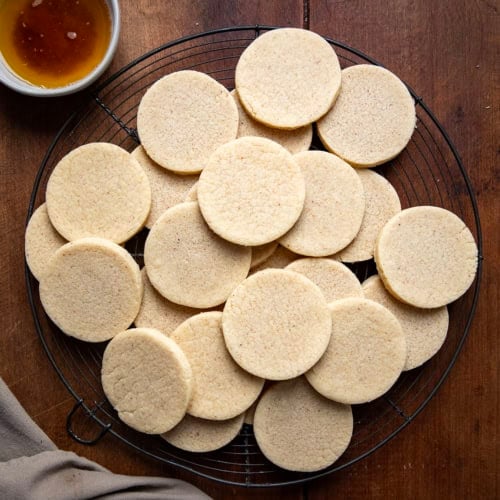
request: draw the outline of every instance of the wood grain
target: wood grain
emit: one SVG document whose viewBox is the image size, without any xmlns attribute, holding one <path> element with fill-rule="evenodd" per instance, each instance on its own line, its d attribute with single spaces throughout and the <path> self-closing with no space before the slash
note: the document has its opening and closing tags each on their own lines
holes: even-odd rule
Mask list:
<svg viewBox="0 0 500 500">
<path fill-rule="evenodd" d="M 394 498 L 498 498 L 498 446 L 499 430 L 497 416 L 499 412 L 498 377 L 498 344 L 496 340 L 499 327 L 498 306 L 498 223 L 499 135 L 499 32 L 493 28 L 500 20 L 495 3 L 466 1 L 424 2 L 401 1 L 388 3 L 382 0 L 338 2 L 310 0 L 310 28 L 368 53 L 407 82 L 422 97 L 445 127 L 458 150 L 472 181 L 478 201 L 484 237 L 484 266 L 481 298 L 474 321 L 464 348 L 448 379 L 428 406 L 410 425 L 386 446 L 365 460 L 333 478 L 313 482 L 308 489 L 310 499 L 328 498 L 334 492 L 340 496 L 386 498 L 389 491 Z"/>
<path fill-rule="evenodd" d="M 4 87 L 0 87 L 0 221 L 4 236 L 0 242 L 1 268 L 0 306 L 2 311 L 0 343 L 0 374 L 33 418 L 59 447 L 77 452 L 121 474 L 168 475 L 191 481 L 215 498 L 333 498 L 499 498 L 498 474 L 499 402 L 498 367 L 498 283 L 500 276 L 498 260 L 499 98 L 499 16 L 496 2 L 460 0 L 437 2 L 429 0 L 388 2 L 381 0 L 319 1 L 182 1 L 140 0 L 122 3 L 122 32 L 118 51 L 108 75 L 141 54 L 165 42 L 187 34 L 229 25 L 256 24 L 300 26 L 308 22 L 311 29 L 369 53 L 405 80 L 419 93 L 445 126 L 460 153 L 471 178 L 478 200 L 484 236 L 484 267 L 481 298 L 468 340 L 449 378 L 425 410 L 403 432 L 370 457 L 344 471 L 300 487 L 258 491 L 222 486 L 150 460 L 108 436 L 95 447 L 84 447 L 71 440 L 65 430 L 65 418 L 74 403 L 49 362 L 36 335 L 26 297 L 23 262 L 23 234 L 30 192 L 37 168 L 54 134 L 77 103 L 78 96 L 45 100 L 18 95 Z"/>
</svg>

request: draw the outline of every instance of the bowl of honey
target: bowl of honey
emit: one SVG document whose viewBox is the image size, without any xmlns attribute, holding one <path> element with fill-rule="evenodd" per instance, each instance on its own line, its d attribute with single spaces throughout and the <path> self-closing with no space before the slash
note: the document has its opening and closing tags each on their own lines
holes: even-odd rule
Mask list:
<svg viewBox="0 0 500 500">
<path fill-rule="evenodd" d="M 36 96 L 59 96 L 74 93 L 92 84 L 104 72 L 111 62 L 117 47 L 120 28 L 120 12 L 118 0 L 0 0 L 0 82 L 20 93 Z"/>
</svg>

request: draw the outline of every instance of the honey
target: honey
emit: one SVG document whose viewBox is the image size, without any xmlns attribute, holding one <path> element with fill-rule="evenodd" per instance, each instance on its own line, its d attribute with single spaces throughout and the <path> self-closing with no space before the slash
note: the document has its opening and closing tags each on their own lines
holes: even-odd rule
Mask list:
<svg viewBox="0 0 500 500">
<path fill-rule="evenodd" d="M 105 0 L 0 0 L 0 54 L 13 72 L 18 76 L 34 85 L 49 88 L 61 87 L 77 81 L 89 74 L 102 60 L 106 52 L 111 37 L 111 17 Z"/>
</svg>

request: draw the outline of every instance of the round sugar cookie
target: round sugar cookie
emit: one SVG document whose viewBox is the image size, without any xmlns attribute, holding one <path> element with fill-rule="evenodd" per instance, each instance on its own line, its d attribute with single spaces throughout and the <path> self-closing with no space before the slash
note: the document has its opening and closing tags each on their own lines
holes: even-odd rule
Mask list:
<svg viewBox="0 0 500 500">
<path fill-rule="evenodd" d="M 397 379 L 404 367 L 406 359 L 406 348 L 405 337 L 400 324 L 394 315 L 381 305 L 373 301 L 361 298 L 347 298 L 333 302 L 329 305 L 332 319 L 332 334 L 327 350 L 320 360 L 306 375 L 307 379 L 318 392 L 329 399 L 347 404 L 357 404 L 369 402 L 387 392 Z"/>
<path fill-rule="evenodd" d="M 205 166 L 210 154 L 223 144 L 236 138 L 239 118 L 237 108 L 233 98 L 224 86 L 206 74 L 190 70 L 185 70 L 172 73 L 160 79 L 149 88 L 141 100 L 137 115 L 137 127 L 141 142 L 148 155 L 157 163 L 167 169 L 183 174 L 192 174 L 200 172 Z"/>
<path fill-rule="evenodd" d="M 421 365 L 437 353 L 446 339 L 449 321 L 448 312 L 446 306 L 434 309 L 421 309 L 403 303 L 394 298 L 385 288 L 379 277 L 375 275 L 364 281 L 362 286 L 366 298 L 377 302 L 393 313 L 400 323 L 404 333 L 407 347 L 407 357 L 403 370 L 409 370 Z"/>
<path fill-rule="evenodd" d="M 28 266 L 34 277 L 39 281 L 42 275 L 45 271 L 51 258 L 56 251 L 67 242 L 53 227 L 48 216 L 46 205 L 44 202 L 33 213 L 26 228 L 25 237 L 25 255 Z"/>
<path fill-rule="evenodd" d="M 305 276 L 318 286 L 326 299 L 327 303 L 344 298 L 351 297 L 363 297 L 363 291 L 360 283 L 357 277 L 351 270 L 341 263 L 331 259 L 321 258 L 305 258 L 296 260 L 287 266 L 286 269 L 297 272 Z"/>
<path fill-rule="evenodd" d="M 183 450 L 193 452 L 209 452 L 221 448 L 232 441 L 238 434 L 243 424 L 243 414 L 230 419 L 222 421 L 207 420 L 187 415 L 184 418 L 177 426 L 170 431 L 160 436 L 172 445 Z"/>
<path fill-rule="evenodd" d="M 142 146 L 138 146 L 131 154 L 139 163 L 144 170 L 148 177 L 151 188 L 151 209 L 145 224 L 146 228 L 151 228 L 154 223 L 163 213 L 166 210 L 177 204 L 184 202 L 193 185 L 197 182 L 198 177 L 193 175 L 179 175 L 171 172 L 163 168 L 153 161 L 146 153 Z"/>
<path fill-rule="evenodd" d="M 282 269 L 298 258 L 301 257 L 296 254 L 290 251 L 284 247 L 278 244 L 276 249 L 268 258 L 258 265 L 251 269 L 251 273 L 254 274 L 265 269 Z"/>
<path fill-rule="evenodd" d="M 472 233 L 458 216 L 443 208 L 431 206 L 419 206 L 406 209 L 390 219 L 380 232 L 375 249 L 375 260 L 379 274 L 386 288 L 397 298 L 413 306 L 424 308 L 436 308 L 452 302 L 465 293 L 472 283 L 476 274 L 478 254 L 477 247 Z"/>
<path fill-rule="evenodd" d="M 277 466 L 291 471 L 308 472 L 320 470 L 334 463 L 346 449 L 351 439 L 353 428 L 353 417 L 351 407 L 328 400 L 312 389 L 303 376 L 296 379 L 277 383 L 264 393 L 257 406 L 254 417 L 253 428 L 258 445 L 264 455 Z"/>
<path fill-rule="evenodd" d="M 108 340 L 129 327 L 138 313 L 142 298 L 143 288 L 139 267 L 127 251 L 118 245 L 104 239 L 91 237 L 77 240 L 66 244 L 56 251 L 41 278 L 39 287 L 40 299 L 46 312 L 53 322 L 66 334 L 88 342 L 100 342 Z"/>
<path fill-rule="evenodd" d="M 199 309 L 192 308 L 176 304 L 163 297 L 151 284 L 148 278 L 145 267 L 141 271 L 144 289 L 143 296 L 140 308 L 134 322 L 136 327 L 144 327 L 156 329 L 169 336 L 182 322 L 200 312 Z"/>
<path fill-rule="evenodd" d="M 307 151 L 311 145 L 312 139 L 312 124 L 292 130 L 285 130 L 269 127 L 253 119 L 246 111 L 241 104 L 236 90 L 232 90 L 231 94 L 235 100 L 238 109 L 239 117 L 239 124 L 237 137 L 255 136 L 267 138 L 276 142 L 287 149 L 290 153 L 295 154 L 303 151 Z"/>
<path fill-rule="evenodd" d="M 259 399 L 258 398 L 246 412 L 245 411 L 244 418 L 244 423 L 249 425 L 253 425 L 254 416 L 257 405 L 259 401 Z"/>
<path fill-rule="evenodd" d="M 389 71 L 381 67 L 367 64 L 361 64 L 342 69 L 342 86 L 334 107 L 317 123 L 319 137 L 327 149 L 357 167 L 372 167 L 388 161 L 398 155 L 408 144 L 416 124 L 415 104 L 407 88 L 399 78 Z"/>
<path fill-rule="evenodd" d="M 235 70 L 235 84 L 241 103 L 253 118 L 269 126 L 285 129 L 294 129 L 314 122 L 330 109 L 339 91 L 341 80 L 341 71 L 337 56 L 330 44 L 319 35 L 307 30 L 292 28 L 284 28 L 270 31 L 261 35 L 249 45 L 241 55 Z"/>
<path fill-rule="evenodd" d="M 365 201 L 362 183 L 354 169 L 342 160 L 334 155 L 321 151 L 307 151 L 294 156 L 300 167 L 305 180 L 306 193 L 303 211 L 296 223 L 285 235 L 280 238 L 280 243 L 293 252 L 308 256 L 317 257 L 328 256 L 340 250 L 346 246 L 354 239 L 360 228 L 365 210 Z"/>
<path fill-rule="evenodd" d="M 391 217 L 401 211 L 401 205 L 398 194 L 393 187 L 385 178 L 371 170 L 356 170 L 362 182 L 365 195 L 365 210 L 360 229 L 353 241 L 336 255 L 335 258 L 345 262 L 351 263 L 368 260 L 373 257 L 376 239 L 381 229 Z"/>
<path fill-rule="evenodd" d="M 258 376 L 271 380 L 282 380 L 295 377 L 305 372 L 317 362 L 324 352 L 328 344 L 331 332 L 331 316 L 325 299 L 319 288 L 305 277 L 292 271 L 276 269 L 268 269 L 252 275 L 237 287 L 229 297 L 224 308 L 222 318 L 223 333 L 228 350 L 237 363 L 245 370 Z"/>
<path fill-rule="evenodd" d="M 191 398 L 187 411 L 190 415 L 201 418 L 213 420 L 227 420 L 245 412 L 258 397 L 265 381 L 248 373 L 238 366 L 232 358 L 227 349 L 224 340 L 221 323 L 222 313 L 217 311 L 198 314 L 185 321 L 172 333 L 171 337 L 184 352 L 191 366 L 193 373 L 193 389 Z"/>
<path fill-rule="evenodd" d="M 197 192 L 197 188 L 198 182 L 195 182 L 186 194 L 184 200 L 184 202 L 197 201 L 198 199 Z"/>
<path fill-rule="evenodd" d="M 191 393 L 192 377 L 190 366 L 181 349 L 170 339 L 155 329 L 143 328 L 136 328 L 119 333 L 107 346 L 103 355 L 101 376 L 104 393 L 117 412 L 121 420 L 138 431 L 150 434 L 158 434 L 166 432 L 178 424 L 185 415 Z"/>
<path fill-rule="evenodd" d="M 222 239 L 212 232 L 206 224 L 195 201 L 177 205 L 167 210 L 153 226 L 146 240 L 144 250 L 144 262 L 150 282 L 160 294 L 174 303 L 195 308 L 209 308 L 223 303 L 235 287 L 246 278 L 250 267 L 251 249 L 233 244 Z"/>
<path fill-rule="evenodd" d="M 305 190 L 304 181 L 300 168 L 290 153 L 280 145 L 268 139 L 253 137 L 243 137 L 222 146 L 212 155 L 198 182 L 197 195 L 203 216 L 212 230 L 226 240 L 243 245 L 253 246 L 260 245 L 276 240 L 291 228 L 299 217 L 304 204 Z"/>
<path fill-rule="evenodd" d="M 277 250 L 278 244 L 277 242 L 271 242 L 269 243 L 252 247 L 252 252 L 251 269 L 256 267 L 263 263 Z"/>
<path fill-rule="evenodd" d="M 103 143 L 90 143 L 74 149 L 60 160 L 54 169 L 48 181 L 46 192 L 46 201 L 49 218 L 56 229 L 63 237 L 70 241 L 84 237 L 94 236 L 108 239 L 120 244 L 129 239 L 143 227 L 151 206 L 151 191 L 148 179 L 140 165 L 127 151 L 113 144 Z"/>
</svg>

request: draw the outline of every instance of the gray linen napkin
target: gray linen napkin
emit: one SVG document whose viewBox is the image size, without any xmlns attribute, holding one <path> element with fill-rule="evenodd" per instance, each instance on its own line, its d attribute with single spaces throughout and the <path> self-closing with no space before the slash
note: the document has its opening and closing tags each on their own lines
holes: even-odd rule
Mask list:
<svg viewBox="0 0 500 500">
<path fill-rule="evenodd" d="M 11 500 L 32 500 L 115 499 L 151 500 L 156 499 L 205 499 L 210 498 L 190 484 L 176 479 L 148 477 L 138 477 L 115 474 L 101 466 L 74 453 L 59 450 L 48 437 L 30 418 L 0 377 L 0 498 Z"/>
</svg>

